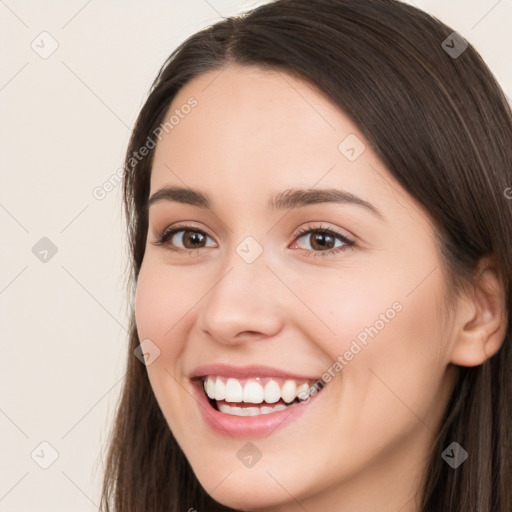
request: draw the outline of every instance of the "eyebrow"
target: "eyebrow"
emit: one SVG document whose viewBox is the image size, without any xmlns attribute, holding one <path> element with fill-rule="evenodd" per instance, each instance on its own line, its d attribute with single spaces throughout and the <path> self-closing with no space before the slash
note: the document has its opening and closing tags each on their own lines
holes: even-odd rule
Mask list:
<svg viewBox="0 0 512 512">
<path fill-rule="evenodd" d="M 349 192 L 333 188 L 325 189 L 288 189 L 279 193 L 270 199 L 267 206 L 271 210 L 278 210 L 298 208 L 310 205 L 322 203 L 331 203 L 352 204 L 363 208 L 377 216 L 382 220 L 386 220 L 381 211 L 372 204 L 356 195 Z M 164 187 L 153 194 L 149 199 L 147 203 L 147 208 L 158 202 L 167 201 L 189 204 L 195 206 L 206 209 L 210 209 L 212 204 L 207 194 L 200 191 L 181 187 Z"/>
</svg>

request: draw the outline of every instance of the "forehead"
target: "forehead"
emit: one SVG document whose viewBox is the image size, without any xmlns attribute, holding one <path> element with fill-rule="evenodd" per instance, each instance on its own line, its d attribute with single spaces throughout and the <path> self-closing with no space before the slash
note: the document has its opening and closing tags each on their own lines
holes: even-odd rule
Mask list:
<svg viewBox="0 0 512 512">
<path fill-rule="evenodd" d="M 337 141 L 341 131 L 354 130 L 344 115 L 308 83 L 279 71 L 262 70 L 258 68 L 233 66 L 220 70 L 213 71 L 197 77 L 180 90 L 170 106 L 166 117 L 179 112 L 193 97 L 198 103 L 172 130 L 167 143 L 179 151 L 179 143 L 195 134 L 194 146 L 199 149 L 207 145 L 234 153 L 239 149 L 248 152 L 259 149 L 262 145 L 267 144 L 267 151 L 279 147 L 296 153 L 311 150 L 321 151 L 332 150 L 337 151 Z M 294 156 L 289 151 L 285 158 L 289 159 Z"/>
<path fill-rule="evenodd" d="M 289 188 L 331 187 L 344 189 L 367 199 L 383 211 L 389 208 L 390 201 L 406 208 L 417 207 L 374 154 L 360 131 L 347 116 L 311 84 L 278 70 L 265 70 L 254 67 L 232 66 L 198 76 L 183 87 L 175 97 L 166 114 L 165 121 L 173 117 L 172 128 L 164 133 L 155 150 L 151 179 L 151 195 L 164 186 L 177 186 L 194 188 L 206 192 L 213 200 L 245 205 L 252 201 L 266 208 L 269 197 Z M 344 152 L 347 139 L 361 155 L 350 160 Z"/>
<path fill-rule="evenodd" d="M 293 169 L 299 180 L 305 156 L 318 159 L 318 169 L 309 169 L 310 178 L 314 178 L 317 173 L 326 172 L 324 161 L 336 162 L 340 155 L 338 144 L 345 136 L 358 131 L 341 112 L 309 84 L 280 71 L 273 71 L 252 67 L 231 66 L 220 70 L 212 71 L 196 77 L 179 91 L 165 115 L 165 120 L 172 119 L 171 127 L 163 135 L 155 150 L 152 181 L 152 186 L 162 179 L 170 179 L 169 172 L 159 172 L 164 162 L 186 172 L 189 179 L 208 178 L 212 173 L 227 172 L 236 168 L 236 174 L 250 180 L 270 174 L 277 179 L 276 170 Z"/>
</svg>

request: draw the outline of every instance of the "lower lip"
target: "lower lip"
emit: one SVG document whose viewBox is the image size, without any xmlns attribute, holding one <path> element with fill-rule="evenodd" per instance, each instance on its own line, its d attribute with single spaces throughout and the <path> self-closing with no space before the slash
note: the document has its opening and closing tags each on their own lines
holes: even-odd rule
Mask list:
<svg viewBox="0 0 512 512">
<path fill-rule="evenodd" d="M 237 438 L 256 438 L 267 437 L 275 431 L 284 427 L 297 419 L 305 412 L 311 409 L 313 402 L 317 401 L 318 395 L 311 396 L 305 403 L 298 403 L 281 411 L 274 412 L 267 414 L 261 414 L 254 416 L 237 416 L 223 413 L 215 409 L 210 403 L 203 390 L 203 386 L 201 381 L 193 383 L 194 392 L 198 400 L 199 408 L 206 424 L 207 424 L 212 431 L 223 436 Z"/>
</svg>

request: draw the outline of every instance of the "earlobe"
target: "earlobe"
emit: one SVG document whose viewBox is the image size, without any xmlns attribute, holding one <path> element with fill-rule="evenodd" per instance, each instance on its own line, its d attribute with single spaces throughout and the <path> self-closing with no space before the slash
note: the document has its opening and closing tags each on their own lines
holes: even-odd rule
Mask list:
<svg viewBox="0 0 512 512">
<path fill-rule="evenodd" d="M 471 367 L 480 365 L 496 354 L 502 345 L 505 337 L 507 325 L 506 309 L 504 287 L 494 267 L 488 258 L 483 258 L 480 263 L 478 271 L 475 277 L 475 287 L 460 300 L 454 334 L 455 338 L 452 345 L 451 362 L 457 365 Z"/>
</svg>

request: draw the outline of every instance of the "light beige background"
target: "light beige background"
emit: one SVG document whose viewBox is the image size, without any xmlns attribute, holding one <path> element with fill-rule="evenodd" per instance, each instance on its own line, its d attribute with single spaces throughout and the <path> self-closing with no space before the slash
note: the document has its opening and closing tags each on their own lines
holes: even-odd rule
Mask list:
<svg viewBox="0 0 512 512">
<path fill-rule="evenodd" d="M 120 169 L 130 131 L 150 85 L 164 59 L 187 36 L 221 18 L 265 2 L 202 0 L 159 1 L 81 0 L 66 1 L 0 0 L 0 117 L 1 121 L 0 228 L 1 232 L 0 297 L 1 354 L 0 369 L 0 508 L 3 512 L 58 511 L 97 511 L 102 471 L 100 454 L 115 408 L 124 371 L 128 304 L 123 292 L 126 258 L 121 207 L 121 186 L 117 186 L 100 201 L 92 193 Z M 510 65 L 512 0 L 417 0 L 414 4 L 441 19 L 468 39 L 481 53 L 510 97 L 512 90 L 512 69 Z M 43 263 L 31 250 L 43 236 L 51 240 L 58 252 Z M 39 56 L 53 45 L 59 46 L 47 59 Z"/>
</svg>

